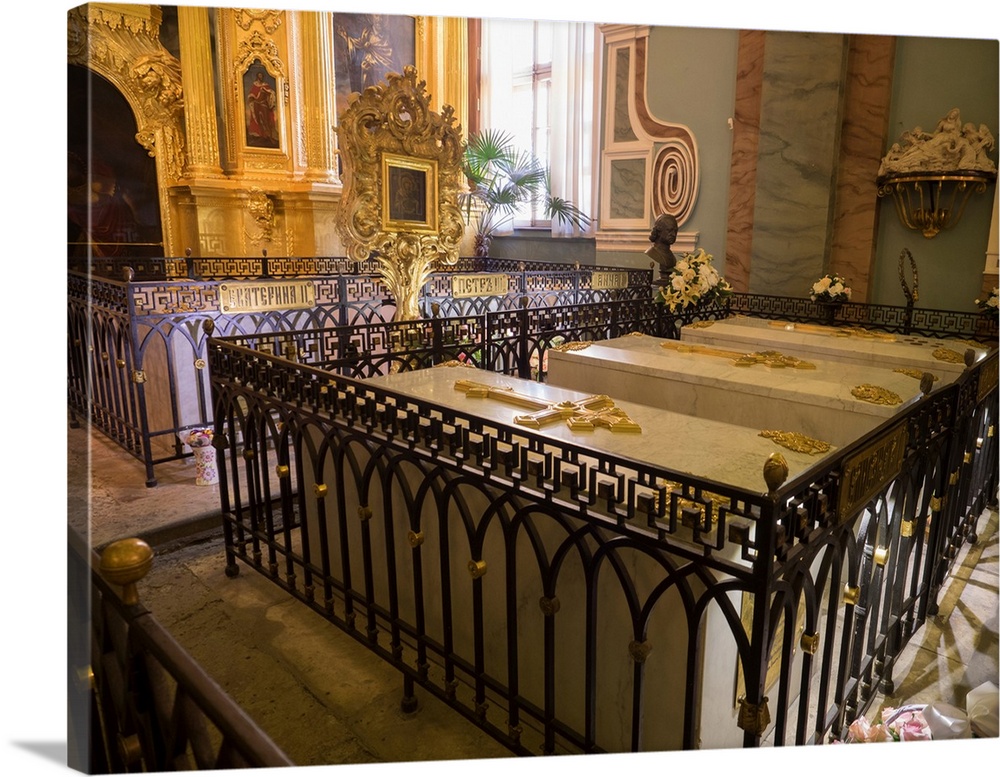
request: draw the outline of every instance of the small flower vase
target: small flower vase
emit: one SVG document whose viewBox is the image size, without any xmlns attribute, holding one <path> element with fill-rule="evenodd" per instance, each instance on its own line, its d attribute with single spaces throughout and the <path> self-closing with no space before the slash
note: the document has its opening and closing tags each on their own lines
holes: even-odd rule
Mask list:
<svg viewBox="0 0 1000 777">
<path fill-rule="evenodd" d="M 842 304 L 840 301 L 829 300 L 827 301 L 816 301 L 823 313 L 825 322 L 827 325 L 834 326 L 838 310 L 841 308 Z"/>
<path fill-rule="evenodd" d="M 218 484 L 219 478 L 217 463 L 217 453 L 214 446 L 210 445 L 206 446 L 192 448 L 195 463 L 196 485 L 203 486 Z"/>
</svg>

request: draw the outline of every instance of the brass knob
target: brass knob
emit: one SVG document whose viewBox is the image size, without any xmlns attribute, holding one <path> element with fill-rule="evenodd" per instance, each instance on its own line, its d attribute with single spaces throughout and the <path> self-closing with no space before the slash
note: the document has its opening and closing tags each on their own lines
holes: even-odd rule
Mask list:
<svg viewBox="0 0 1000 777">
<path fill-rule="evenodd" d="M 127 605 L 136 605 L 139 601 L 136 583 L 148 573 L 152 565 L 154 553 L 147 543 L 137 538 L 129 538 L 116 541 L 107 546 L 101 554 L 100 573 L 110 582 L 123 588 L 123 602 Z"/>
</svg>

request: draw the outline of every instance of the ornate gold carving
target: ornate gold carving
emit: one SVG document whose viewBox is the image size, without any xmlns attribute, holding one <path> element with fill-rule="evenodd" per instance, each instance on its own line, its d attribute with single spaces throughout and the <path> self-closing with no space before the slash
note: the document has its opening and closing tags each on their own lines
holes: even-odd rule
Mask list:
<svg viewBox="0 0 1000 777">
<path fill-rule="evenodd" d="M 583 341 L 573 341 L 550 347 L 550 350 L 562 352 L 581 351 L 591 346 L 594 343 Z"/>
<path fill-rule="evenodd" d="M 648 641 L 640 641 L 632 640 L 629 644 L 628 650 L 633 661 L 637 663 L 642 663 L 645 661 L 652 649 L 652 644 Z"/>
<path fill-rule="evenodd" d="M 444 105 L 441 114 L 431 111 L 424 81 L 417 81 L 415 68 L 406 66 L 402 75 L 390 73 L 384 82 L 352 96 L 337 128 L 343 172 L 343 196 L 336 223 L 349 258 L 360 262 L 374 253 L 380 264 L 383 278 L 396 301 L 395 321 L 420 318 L 417 298 L 436 261 L 454 265 L 465 227 L 458 205 L 458 193 L 463 183 L 461 173 L 463 145 L 452 107 Z M 437 228 L 433 234 L 420 231 L 387 229 L 384 194 L 383 157 L 387 154 L 436 166 L 436 187 L 436 199 L 424 208 L 437 210 Z"/>
<path fill-rule="evenodd" d="M 245 233 L 248 239 L 253 243 L 270 242 L 272 238 L 275 210 L 273 201 L 264 191 L 257 187 L 251 187 L 248 193 L 247 204 L 247 211 L 254 220 L 258 228 L 257 234 Z"/>
<path fill-rule="evenodd" d="M 901 404 L 903 400 L 899 395 L 889 389 L 871 384 L 862 384 L 852 388 L 851 392 L 854 397 L 860 400 L 874 404 L 890 406 Z"/>
<path fill-rule="evenodd" d="M 234 63 L 234 72 L 243 73 L 254 61 L 259 59 L 270 74 L 275 77 L 287 78 L 284 65 L 279 55 L 279 49 L 274 41 L 266 38 L 258 31 L 254 31 L 251 35 L 239 43 Z M 236 104 L 241 106 L 242 102 L 237 94 Z M 236 87 L 238 89 L 242 86 L 237 80 Z"/>
<path fill-rule="evenodd" d="M 726 358 L 732 360 L 734 366 L 752 366 L 760 364 L 774 368 L 817 369 L 815 365 L 807 361 L 791 356 L 787 356 L 775 350 L 768 350 L 745 353 L 696 344 L 673 342 L 667 342 L 660 344 L 663 349 L 674 350 L 680 353 L 692 353 Z"/>
<path fill-rule="evenodd" d="M 160 12 L 148 6 L 122 5 L 115 9 L 90 3 L 68 11 L 69 63 L 88 68 L 103 76 L 121 92 L 135 114 L 137 127 L 136 140 L 150 155 L 158 159 L 162 187 L 164 180 L 173 181 L 180 177 L 184 166 L 183 95 L 180 62 L 159 42 Z M 165 233 L 169 231 L 170 224 L 164 224 Z"/>
<path fill-rule="evenodd" d="M 964 355 L 958 352 L 948 348 L 941 346 L 932 351 L 932 356 L 936 359 L 949 363 L 961 364 L 964 363 Z"/>
<path fill-rule="evenodd" d="M 236 9 L 234 13 L 234 17 L 236 24 L 247 32 L 255 22 L 260 23 L 268 34 L 273 34 L 282 23 L 282 16 L 283 12 L 275 10 Z"/>
<path fill-rule="evenodd" d="M 457 360 L 448 360 L 450 361 L 439 363 L 433 367 L 463 367 L 477 369 L 476 365 L 470 362 Z"/>
<path fill-rule="evenodd" d="M 637 424 L 606 395 L 595 395 L 581 400 L 552 403 L 546 400 L 513 391 L 512 387 L 498 387 L 463 379 L 455 382 L 454 388 L 465 393 L 470 398 L 492 398 L 537 412 L 514 416 L 513 423 L 537 429 L 555 421 L 564 420 L 571 431 L 592 431 L 599 426 L 614 432 L 641 433 L 641 427 Z"/>
<path fill-rule="evenodd" d="M 146 375 L 145 371 L 141 370 L 133 370 L 132 375 L 132 382 L 137 384 L 141 384 L 146 382 Z"/>
<path fill-rule="evenodd" d="M 803 435 L 799 433 L 776 430 L 761 430 L 758 435 L 772 440 L 778 444 L 793 451 L 814 455 L 828 452 L 832 447 L 830 443 Z"/>
<path fill-rule="evenodd" d="M 740 705 L 737 724 L 740 729 L 759 736 L 765 732 L 770 722 L 770 717 L 767 705 L 768 697 L 764 696 L 759 706 L 748 702 L 745 697 L 740 697 L 739 701 Z"/>
<path fill-rule="evenodd" d="M 686 325 L 688 328 L 695 329 L 703 329 L 711 327 L 716 321 L 710 320 L 704 320 L 702 321 L 696 321 Z"/>
<path fill-rule="evenodd" d="M 908 439 L 906 423 L 899 423 L 858 452 L 844 460 L 842 472 L 842 483 L 838 495 L 837 514 L 840 521 L 844 520 L 869 499 L 892 478 L 900 471 Z"/>
<path fill-rule="evenodd" d="M 940 378 L 932 373 L 931 374 L 916 368 L 907 368 L 903 367 L 893 369 L 893 372 L 902 374 L 922 381 L 924 375 L 930 375 L 933 382 L 937 382 Z"/>
</svg>

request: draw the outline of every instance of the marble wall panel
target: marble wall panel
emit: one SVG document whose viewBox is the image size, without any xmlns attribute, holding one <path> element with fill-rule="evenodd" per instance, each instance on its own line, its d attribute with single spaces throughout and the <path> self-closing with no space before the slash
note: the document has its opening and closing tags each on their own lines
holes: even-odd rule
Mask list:
<svg viewBox="0 0 1000 777">
<path fill-rule="evenodd" d="M 763 75 L 763 54 L 766 34 L 762 31 L 745 31 L 740 33 L 734 115 L 733 138 L 729 193 L 725 277 L 737 291 L 747 291 L 749 287 L 750 263 L 753 241 L 753 229 L 757 163 L 757 150 L 760 116 L 760 98 Z"/>
<path fill-rule="evenodd" d="M 888 108 L 891 102 L 892 76 L 896 39 L 886 36 L 858 35 L 851 36 L 841 131 L 840 161 L 837 182 L 833 234 L 828 269 L 847 278 L 853 290 L 853 301 L 868 301 L 870 281 L 873 271 L 879 214 L 876 178 L 888 130 Z"/>
<path fill-rule="evenodd" d="M 804 297 L 814 280 L 823 274 L 832 217 L 832 192 L 839 149 L 841 90 L 847 50 L 846 35 L 772 32 L 767 34 L 761 101 L 761 120 L 757 162 L 757 184 L 750 292 Z"/>
</svg>

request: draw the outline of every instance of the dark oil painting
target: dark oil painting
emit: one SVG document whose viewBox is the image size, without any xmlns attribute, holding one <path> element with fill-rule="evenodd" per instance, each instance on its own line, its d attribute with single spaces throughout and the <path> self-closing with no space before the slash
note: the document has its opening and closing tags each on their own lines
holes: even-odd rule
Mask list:
<svg viewBox="0 0 1000 777">
<path fill-rule="evenodd" d="M 277 111 L 278 100 L 276 79 L 270 75 L 259 60 L 255 60 L 243 75 L 244 105 L 246 116 L 246 143 L 247 147 L 274 149 L 280 149 L 279 125 Z"/>
<path fill-rule="evenodd" d="M 388 72 L 402 73 L 404 66 L 415 64 L 415 21 L 413 17 L 402 15 L 334 13 L 334 48 L 336 79 L 336 108 L 338 117 L 347 106 L 349 95 L 354 92 L 361 92 L 366 88 L 383 82 Z"/>
</svg>

